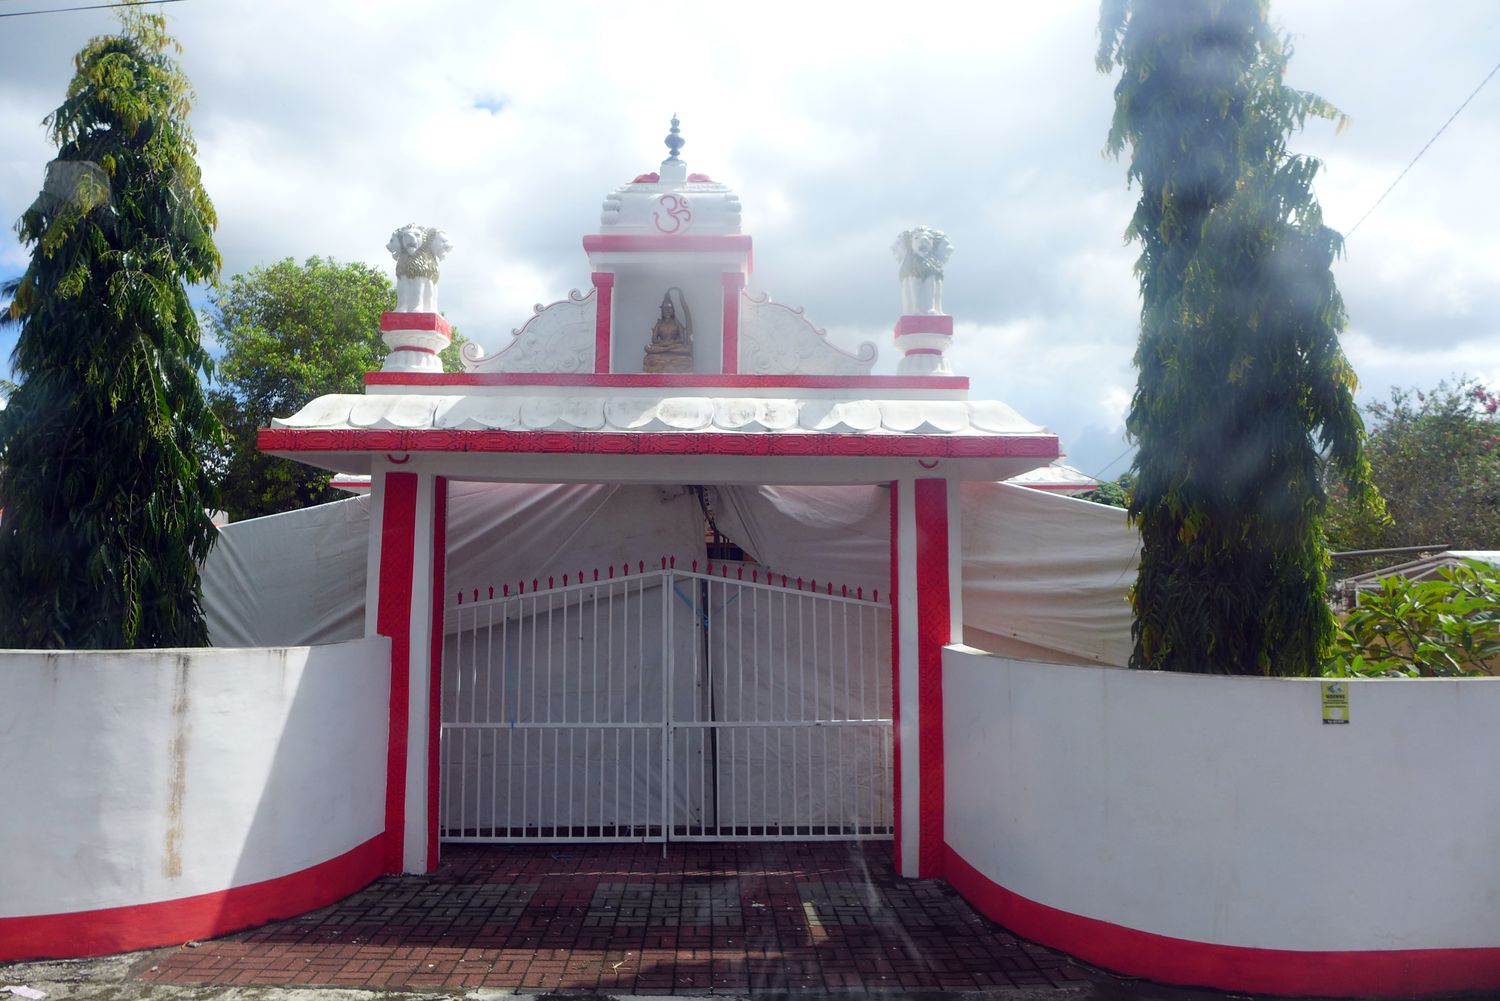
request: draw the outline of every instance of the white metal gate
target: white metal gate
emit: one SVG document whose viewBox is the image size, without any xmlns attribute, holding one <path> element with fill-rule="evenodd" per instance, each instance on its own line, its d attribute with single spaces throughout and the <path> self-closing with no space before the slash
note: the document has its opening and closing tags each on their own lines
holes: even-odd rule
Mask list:
<svg viewBox="0 0 1500 1001">
<path fill-rule="evenodd" d="M 535 581 L 493 596 L 472 596 L 447 610 L 449 629 L 444 650 L 440 832 L 447 841 L 626 841 L 886 838 L 892 831 L 891 776 L 892 734 L 889 607 L 866 595 L 786 578 L 763 580 L 759 569 L 727 565 L 646 571 L 639 565 L 592 580 Z"/>
</svg>

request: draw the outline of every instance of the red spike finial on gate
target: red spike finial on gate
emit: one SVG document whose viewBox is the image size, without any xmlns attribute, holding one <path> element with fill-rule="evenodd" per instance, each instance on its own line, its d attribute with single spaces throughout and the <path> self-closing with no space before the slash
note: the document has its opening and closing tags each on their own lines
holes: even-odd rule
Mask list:
<svg viewBox="0 0 1500 1001">
<path fill-rule="evenodd" d="M 783 574 L 781 576 L 781 586 L 785 588 L 788 586 L 788 579 L 787 575 Z"/>
<path fill-rule="evenodd" d="M 502 598 L 508 598 L 509 594 L 509 587 L 507 583 L 502 586 Z"/>
<path fill-rule="evenodd" d="M 712 576 L 713 570 L 713 565 L 711 560 L 708 560 L 706 564 L 705 571 L 708 576 Z"/>
<path fill-rule="evenodd" d="M 803 588 L 803 579 L 799 576 L 797 579 L 797 588 L 800 592 Z"/>
<path fill-rule="evenodd" d="M 611 565 L 608 567 L 608 571 L 607 575 L 608 579 L 613 579 L 614 575 L 614 567 L 615 566 Z"/>
<path fill-rule="evenodd" d="M 462 591 L 457 592 L 457 604 L 460 605 L 462 604 Z"/>
<path fill-rule="evenodd" d="M 727 564 L 721 563 L 721 577 L 727 578 L 728 568 Z"/>
<path fill-rule="evenodd" d="M 856 595 L 857 599 L 861 600 L 863 599 L 862 590 L 862 586 L 858 586 L 856 590 Z"/>
<path fill-rule="evenodd" d="M 752 568 L 752 583 L 758 582 L 758 569 Z"/>
<path fill-rule="evenodd" d="M 493 586 L 488 586 L 488 598 L 492 600 L 494 597 L 494 590 Z"/>
<path fill-rule="evenodd" d="M 580 569 L 577 574 L 577 581 L 581 584 L 585 582 L 584 572 Z"/>
<path fill-rule="evenodd" d="M 692 562 L 692 572 L 696 573 L 698 569 L 698 562 L 695 558 Z"/>
<path fill-rule="evenodd" d="M 671 569 L 675 569 L 675 556 L 669 557 L 669 565 Z"/>
<path fill-rule="evenodd" d="M 840 593 L 841 597 L 848 598 L 848 590 L 847 585 L 841 585 Z"/>
<path fill-rule="evenodd" d="M 737 568 L 737 580 L 743 580 L 744 566 L 742 565 Z"/>
<path fill-rule="evenodd" d="M 593 576 L 593 581 L 597 582 L 599 578 L 599 572 L 598 568 L 594 568 L 592 572 Z"/>
<path fill-rule="evenodd" d="M 638 572 L 644 573 L 644 561 L 638 561 Z"/>
<path fill-rule="evenodd" d="M 872 601 L 879 603 L 879 593 L 878 589 L 872 592 Z"/>
<path fill-rule="evenodd" d="M 569 578 L 569 574 L 563 574 L 563 586 L 566 587 L 568 586 Z M 550 585 L 550 577 L 549 579 L 549 587 Z"/>
<path fill-rule="evenodd" d="M 815 594 L 818 589 L 817 584 L 815 579 L 813 579 L 810 584 L 810 590 Z"/>
<path fill-rule="evenodd" d="M 549 589 L 551 589 L 555 586 L 553 577 L 549 576 L 548 583 Z"/>
<path fill-rule="evenodd" d="M 666 571 L 667 567 L 667 557 L 662 555 L 661 560 L 661 569 Z"/>
<path fill-rule="evenodd" d="M 630 572 L 629 567 L 628 560 L 622 566 L 622 576 L 628 576 Z"/>
<path fill-rule="evenodd" d="M 478 602 L 478 590 L 476 587 L 473 591 L 472 600 Z"/>
<path fill-rule="evenodd" d="M 535 577 L 532 582 L 532 587 L 533 593 L 539 589 L 539 580 Z"/>
</svg>

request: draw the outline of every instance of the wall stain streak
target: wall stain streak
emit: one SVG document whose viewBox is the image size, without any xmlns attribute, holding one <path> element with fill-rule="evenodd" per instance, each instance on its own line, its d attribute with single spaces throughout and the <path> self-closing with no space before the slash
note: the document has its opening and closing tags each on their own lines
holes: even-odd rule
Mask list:
<svg viewBox="0 0 1500 1001">
<path fill-rule="evenodd" d="M 169 747 L 169 779 L 167 825 L 163 863 L 163 875 L 169 878 L 181 877 L 183 871 L 182 854 L 184 835 L 184 809 L 187 760 L 191 730 L 189 715 L 190 704 L 188 690 L 190 659 L 186 654 L 177 656 L 172 708 L 174 731 Z"/>
</svg>

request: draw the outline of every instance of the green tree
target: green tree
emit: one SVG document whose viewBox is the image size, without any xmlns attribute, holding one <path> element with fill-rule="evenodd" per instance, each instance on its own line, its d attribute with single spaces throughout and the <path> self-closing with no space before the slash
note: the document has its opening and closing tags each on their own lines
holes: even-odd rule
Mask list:
<svg viewBox="0 0 1500 1001">
<path fill-rule="evenodd" d="M 78 55 L 64 102 L 44 121 L 58 149 L 39 195 L 15 227 L 33 255 L 24 274 L 4 288 L 12 296 L 6 320 L 21 325 L 12 363 L 20 381 L 0 418 L 0 646 L 95 648 L 206 644 L 198 568 L 218 536 L 206 511 L 217 506 L 217 489 L 201 458 L 220 433 L 200 383 L 210 366 L 185 284 L 212 281 L 221 263 L 211 235 L 217 218 L 201 183 L 188 118 L 192 94 L 162 17 L 122 10 L 120 33 L 92 39 Z"/>
<path fill-rule="evenodd" d="M 1133 467 L 1138 482 L 1128 511 L 1143 535 L 1140 569 L 1131 597 L 1135 615 L 1132 667 L 1237 674 L 1317 674 L 1330 649 L 1335 627 L 1322 596 L 1327 558 L 1321 524 L 1327 498 L 1319 476 L 1323 454 L 1357 503 L 1376 504 L 1361 446 L 1362 424 L 1351 394 L 1356 381 L 1337 340 L 1346 317 L 1331 271 L 1342 237 L 1324 225 L 1311 187 L 1319 162 L 1290 152 L 1285 140 L 1310 117 L 1341 118 L 1325 100 L 1283 85 L 1290 45 L 1270 24 L 1265 0 L 1202 0 L 1170 3 L 1103 0 L 1098 68 L 1121 71 L 1108 147 L 1116 156 L 1129 149 L 1128 177 L 1142 192 L 1126 234 L 1142 246 L 1136 267 L 1142 294 L 1137 386 L 1126 428 L 1140 447 Z"/>
<path fill-rule="evenodd" d="M 1377 401 L 1364 409 L 1372 427 L 1366 444 L 1373 479 L 1385 500 L 1389 518 L 1376 517 L 1346 496 L 1339 484 L 1333 484 L 1329 524 L 1330 543 L 1340 551 L 1427 545 L 1470 550 L 1500 550 L 1500 406 L 1500 399 L 1474 380 L 1461 379 L 1453 383 L 1443 382 L 1430 391 L 1393 388 L 1389 400 Z M 1376 557 L 1340 562 L 1340 573 L 1358 572 L 1403 561 L 1403 557 Z"/>
<path fill-rule="evenodd" d="M 226 444 L 219 458 L 225 507 L 233 520 L 287 511 L 347 496 L 329 486 L 330 473 L 257 451 L 255 434 L 273 418 L 290 416 L 315 397 L 328 393 L 362 393 L 364 374 L 379 369 L 387 351 L 379 331 L 380 313 L 396 308 L 394 285 L 383 272 L 359 263 L 344 264 L 313 256 L 300 266 L 291 258 L 236 276 L 212 294 L 211 329 L 224 352 L 218 366 L 218 384 L 211 394 L 213 408 L 226 429 Z M 462 338 L 455 333 L 453 345 L 442 353 L 446 368 L 456 371 Z"/>
<path fill-rule="evenodd" d="M 1128 470 L 1114 480 L 1100 483 L 1097 489 L 1078 495 L 1080 499 L 1107 506 L 1128 509 L 1135 486 L 1134 474 Z"/>
</svg>

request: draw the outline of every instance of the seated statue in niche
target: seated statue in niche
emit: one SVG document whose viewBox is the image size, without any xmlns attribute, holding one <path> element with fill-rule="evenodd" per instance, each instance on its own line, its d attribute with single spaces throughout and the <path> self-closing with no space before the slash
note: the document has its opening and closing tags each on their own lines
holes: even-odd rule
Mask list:
<svg viewBox="0 0 1500 1001">
<path fill-rule="evenodd" d="M 664 294 L 660 309 L 660 319 L 653 325 L 650 343 L 646 346 L 643 367 L 643 372 L 656 374 L 673 373 L 691 373 L 693 369 L 692 327 L 690 313 L 682 290 L 674 286 Z M 672 292 L 677 292 L 677 298 L 682 307 L 683 319 L 679 320 L 672 299 Z"/>
</svg>

